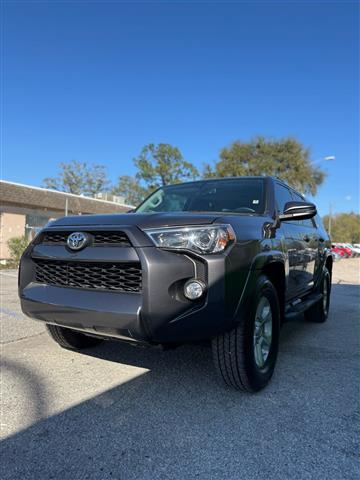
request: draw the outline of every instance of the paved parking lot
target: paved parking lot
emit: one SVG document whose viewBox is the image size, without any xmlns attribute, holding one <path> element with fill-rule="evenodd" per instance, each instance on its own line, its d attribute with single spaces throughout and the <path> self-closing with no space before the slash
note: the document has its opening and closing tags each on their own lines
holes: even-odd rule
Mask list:
<svg viewBox="0 0 360 480">
<path fill-rule="evenodd" d="M 173 351 L 139 349 L 119 343 L 108 342 L 86 353 L 75 353 L 60 349 L 46 334 L 42 324 L 25 318 L 21 313 L 18 302 L 16 271 L 0 271 L 2 301 L 1 306 L 2 408 L 1 479 L 8 479 L 228 479 L 358 479 L 360 470 L 359 445 L 360 432 L 359 357 L 359 258 L 336 262 L 330 319 L 325 325 L 309 324 L 301 320 L 284 325 L 281 336 L 281 349 L 276 372 L 271 385 L 257 395 L 246 395 L 225 388 L 217 383 L 212 365 L 210 348 L 203 346 L 185 346 Z"/>
</svg>

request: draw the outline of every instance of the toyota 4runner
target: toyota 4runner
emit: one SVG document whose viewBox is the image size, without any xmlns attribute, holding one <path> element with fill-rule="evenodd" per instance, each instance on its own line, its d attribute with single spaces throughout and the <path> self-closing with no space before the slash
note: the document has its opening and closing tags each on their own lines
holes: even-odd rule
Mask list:
<svg viewBox="0 0 360 480">
<path fill-rule="evenodd" d="M 126 214 L 69 216 L 53 221 L 40 232 L 24 252 L 19 270 L 19 293 L 23 312 L 30 317 L 46 322 L 49 333 L 60 346 L 77 350 L 94 346 L 104 339 L 119 339 L 134 343 L 168 346 L 211 340 L 215 366 L 220 376 L 227 385 L 249 392 L 258 391 L 268 383 L 273 373 L 278 351 L 280 326 L 286 320 L 303 313 L 307 319 L 316 322 L 324 322 L 328 317 L 331 283 L 332 260 L 330 240 L 317 214 L 315 205 L 304 200 L 303 196 L 274 177 L 239 177 L 199 181 L 161 187 L 147 198 L 137 209 Z"/>
</svg>

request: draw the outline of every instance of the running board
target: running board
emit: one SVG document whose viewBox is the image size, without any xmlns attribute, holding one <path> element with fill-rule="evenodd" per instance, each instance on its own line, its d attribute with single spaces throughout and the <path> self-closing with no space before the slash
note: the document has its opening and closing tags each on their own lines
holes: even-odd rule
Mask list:
<svg viewBox="0 0 360 480">
<path fill-rule="evenodd" d="M 285 313 L 285 322 L 289 321 L 296 320 L 300 314 L 304 313 L 307 310 L 322 299 L 324 297 L 320 292 L 316 294 L 311 294 L 303 300 L 299 299 L 293 302 L 288 308 Z"/>
</svg>

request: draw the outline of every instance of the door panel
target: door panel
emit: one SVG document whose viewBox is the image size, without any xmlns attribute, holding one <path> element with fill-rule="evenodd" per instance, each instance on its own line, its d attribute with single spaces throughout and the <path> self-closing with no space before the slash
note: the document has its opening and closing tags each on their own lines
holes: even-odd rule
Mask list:
<svg viewBox="0 0 360 480">
<path fill-rule="evenodd" d="M 316 225 L 312 219 L 306 219 L 308 220 L 297 221 L 293 222 L 298 240 L 301 244 L 302 266 L 302 275 L 299 280 L 301 283 L 301 291 L 305 291 L 312 288 L 314 284 L 316 262 L 318 254 L 319 242 L 319 237 Z M 296 192 L 292 192 L 295 200 L 301 201 L 304 199 Z"/>
<path fill-rule="evenodd" d="M 304 246 L 299 235 L 297 230 L 294 225 L 291 225 L 291 234 L 293 249 L 291 253 L 292 259 L 292 292 L 293 296 L 298 296 L 302 289 L 302 285 L 304 281 Z"/>
<path fill-rule="evenodd" d="M 298 288 L 297 286 L 298 282 L 297 276 L 298 272 L 299 256 L 298 254 L 299 246 L 294 235 L 292 222 L 282 222 L 277 234 L 281 239 L 285 253 L 286 251 L 288 271 L 287 279 L 286 300 L 293 298 L 297 294 Z M 278 212 L 283 213 L 285 204 L 293 199 L 292 195 L 289 189 L 276 181 L 275 186 L 275 195 Z"/>
<path fill-rule="evenodd" d="M 301 295 L 313 287 L 318 249 L 319 237 L 313 220 L 305 220 L 301 221 L 294 221 L 282 222 L 279 232 L 284 238 L 284 243 L 287 254 L 289 270 L 287 288 L 287 298 L 290 299 Z M 285 204 L 289 201 L 304 201 L 300 194 L 280 183 L 276 182 L 275 187 L 275 194 L 278 212 L 283 213 Z"/>
<path fill-rule="evenodd" d="M 286 301 L 291 298 L 296 294 L 296 285 L 294 275 L 294 262 L 296 262 L 296 247 L 292 238 L 291 227 L 288 222 L 282 222 L 280 228 L 276 230 L 276 238 L 279 242 L 281 246 L 281 250 L 285 253 L 286 259 L 285 267 L 286 281 L 286 288 L 285 297 Z"/>
<path fill-rule="evenodd" d="M 314 280 L 315 264 L 318 246 L 318 241 L 315 229 L 305 227 L 299 222 L 294 222 L 293 229 L 293 237 L 296 242 L 298 259 L 296 267 L 296 290 L 298 294 L 300 294 L 312 288 Z"/>
</svg>

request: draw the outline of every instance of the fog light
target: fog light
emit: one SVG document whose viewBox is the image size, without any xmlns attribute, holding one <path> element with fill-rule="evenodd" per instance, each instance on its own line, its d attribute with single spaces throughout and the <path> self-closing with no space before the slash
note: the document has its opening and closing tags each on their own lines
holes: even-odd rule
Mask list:
<svg viewBox="0 0 360 480">
<path fill-rule="evenodd" d="M 188 281 L 187 281 L 184 287 L 184 293 L 185 297 L 191 300 L 195 300 L 201 297 L 203 294 L 206 288 L 205 284 L 199 280 L 193 279 Z"/>
</svg>

